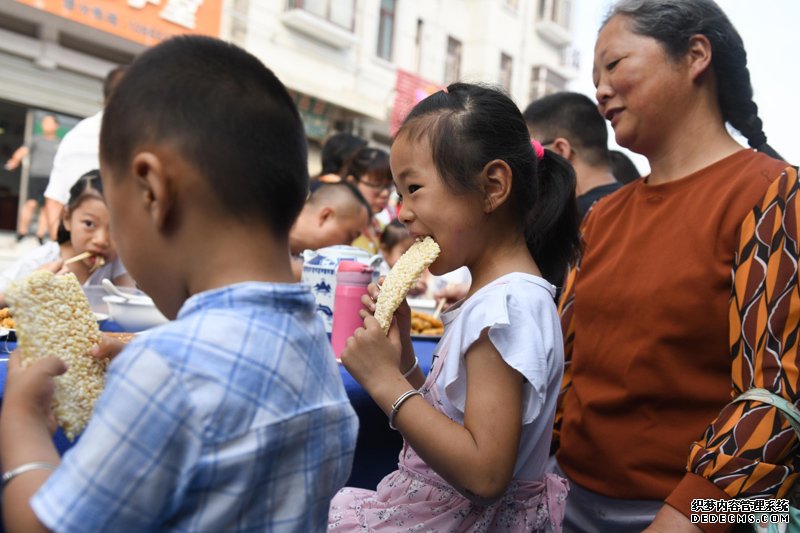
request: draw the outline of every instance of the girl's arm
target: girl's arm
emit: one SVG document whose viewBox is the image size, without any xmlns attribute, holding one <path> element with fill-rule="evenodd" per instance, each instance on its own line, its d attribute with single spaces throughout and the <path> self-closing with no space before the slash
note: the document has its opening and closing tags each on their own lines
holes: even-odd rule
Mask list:
<svg viewBox="0 0 800 533">
<path fill-rule="evenodd" d="M 511 480 L 519 446 L 521 431 L 523 376 L 504 362 L 484 331 L 466 354 L 467 393 L 463 426 L 451 420 L 420 397 L 412 396 L 399 409 L 394 424 L 424 461 L 459 491 L 487 504 L 502 496 Z M 412 387 L 399 371 L 388 352 L 394 352 L 395 361 L 399 359 L 400 339 L 396 326 L 391 327 L 388 340 L 374 317 L 366 317 L 364 330 L 357 331 L 342 356 L 343 363 L 387 415 L 391 413 L 393 403 Z M 359 365 L 351 370 L 351 363 Z"/>
<path fill-rule="evenodd" d="M 416 389 L 420 388 L 425 380 L 425 375 L 418 366 L 411 336 L 411 311 L 407 301 L 403 300 L 393 316 L 393 328 L 399 331 L 400 341 L 400 360 L 398 364 L 398 368 L 408 381 Z M 362 319 L 374 314 L 378 295 L 380 291 L 379 286 L 386 277 L 380 277 L 378 284 L 370 283 L 368 287 L 368 294 L 362 297 L 362 304 L 366 308 L 359 313 Z"/>
</svg>

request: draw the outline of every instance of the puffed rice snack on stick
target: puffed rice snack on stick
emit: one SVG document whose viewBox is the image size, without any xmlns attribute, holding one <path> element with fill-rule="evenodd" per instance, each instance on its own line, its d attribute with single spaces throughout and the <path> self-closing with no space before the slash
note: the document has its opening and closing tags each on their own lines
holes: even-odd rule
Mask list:
<svg viewBox="0 0 800 533">
<path fill-rule="evenodd" d="M 376 308 L 374 316 L 385 332 L 388 332 L 393 315 L 406 296 L 408 292 L 419 279 L 425 269 L 436 260 L 440 252 L 440 247 L 431 237 L 427 236 L 422 239 L 418 239 L 397 261 L 383 282 L 376 304 Z"/>
<path fill-rule="evenodd" d="M 104 388 L 106 363 L 96 359 L 89 354 L 92 347 L 100 341 L 101 337 L 97 322 L 89 303 L 75 275 L 71 273 L 57 276 L 45 271 L 37 271 L 27 277 L 10 284 L 6 293 L 6 299 L 16 320 L 16 331 L 22 364 L 26 365 L 35 359 L 50 356 L 60 357 L 68 366 L 67 372 L 55 378 L 55 388 L 52 407 L 58 422 L 68 439 L 72 440 L 83 431 L 89 419 L 95 402 Z"/>
</svg>

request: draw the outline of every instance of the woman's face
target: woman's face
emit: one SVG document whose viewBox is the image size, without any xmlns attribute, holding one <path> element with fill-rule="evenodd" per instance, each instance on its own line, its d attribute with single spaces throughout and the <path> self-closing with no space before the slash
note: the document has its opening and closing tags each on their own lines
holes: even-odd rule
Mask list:
<svg viewBox="0 0 800 533">
<path fill-rule="evenodd" d="M 593 75 L 599 112 L 612 124 L 618 144 L 639 153 L 646 155 L 658 149 L 670 133 L 687 134 L 674 128 L 680 126 L 681 110 L 686 109 L 687 82 L 692 85 L 685 62 L 672 60 L 658 41 L 653 38 L 633 33 L 630 28 L 631 22 L 627 16 L 616 15 L 600 31 L 595 48 Z"/>
<path fill-rule="evenodd" d="M 390 193 L 393 187 L 393 182 L 382 183 L 376 179 L 371 174 L 367 174 L 355 183 L 358 189 L 370 205 L 373 214 L 380 213 L 388 204 Z"/>
<path fill-rule="evenodd" d="M 116 258 L 116 250 L 110 235 L 110 218 L 109 211 L 104 201 L 97 198 L 86 198 L 75 209 L 67 212 L 64 219 L 65 228 L 70 232 L 70 239 L 75 255 L 88 251 L 95 255 L 84 260 L 83 262 L 90 270 L 94 265 L 98 256 L 102 256 L 107 265 Z"/>
</svg>

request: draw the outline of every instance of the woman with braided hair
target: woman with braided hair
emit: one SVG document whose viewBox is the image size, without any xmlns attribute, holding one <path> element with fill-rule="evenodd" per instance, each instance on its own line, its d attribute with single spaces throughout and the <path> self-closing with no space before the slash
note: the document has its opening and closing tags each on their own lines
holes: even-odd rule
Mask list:
<svg viewBox="0 0 800 533">
<path fill-rule="evenodd" d="M 797 403 L 800 294 L 798 287 L 798 175 L 767 143 L 754 102 L 743 41 L 726 16 L 712 0 L 620 0 L 600 29 L 595 49 L 593 74 L 599 109 L 613 127 L 618 144 L 648 157 L 651 173 L 595 206 L 583 221 L 584 253 L 570 273 L 560 305 L 566 364 L 555 428 L 555 470 L 569 479 L 571 488 L 565 520 L 565 531 L 699 531 L 696 499 L 785 498 L 800 471 L 800 446 L 786 416 L 768 402 L 733 400 L 749 389 L 760 388 L 793 404 Z M 726 123 L 743 133 L 752 149 L 743 147 L 729 134 Z M 727 530 L 730 524 L 700 524 L 707 531 Z"/>
</svg>

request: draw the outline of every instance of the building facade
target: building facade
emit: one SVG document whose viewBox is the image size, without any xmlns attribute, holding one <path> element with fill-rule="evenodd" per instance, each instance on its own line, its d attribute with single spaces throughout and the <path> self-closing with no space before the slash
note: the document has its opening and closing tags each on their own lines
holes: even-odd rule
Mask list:
<svg viewBox="0 0 800 533">
<path fill-rule="evenodd" d="M 391 135 L 407 111 L 419 99 L 456 80 L 496 84 L 504 88 L 521 108 L 532 99 L 566 88 L 568 81 L 577 75 L 578 57 L 572 47 L 571 18 L 575 0 L 231 0 L 225 10 L 222 37 L 250 50 L 274 71 L 293 93 L 306 122 L 314 171 L 314 154 L 330 131 L 349 131 L 366 137 L 372 144 L 389 146 Z"/>
<path fill-rule="evenodd" d="M 392 134 L 409 109 L 421 98 L 456 80 L 497 84 L 505 89 L 521 108 L 534 98 L 566 88 L 567 82 L 577 74 L 577 57 L 572 50 L 571 17 L 575 0 L 0 0 L 0 165 L 34 133 L 35 118 L 45 112 L 57 114 L 67 125 L 102 108 L 102 79 L 116 65 L 129 62 L 144 49 L 169 36 L 182 33 L 203 33 L 229 40 L 252 52 L 277 74 L 291 92 L 304 119 L 310 150 L 310 171 L 317 169 L 319 148 L 332 131 L 349 131 L 363 136 L 375 145 L 389 147 Z M 16 204 L 25 196 L 25 170 L 12 172 L 0 169 L 0 229 L 12 229 L 16 222 Z"/>
</svg>

